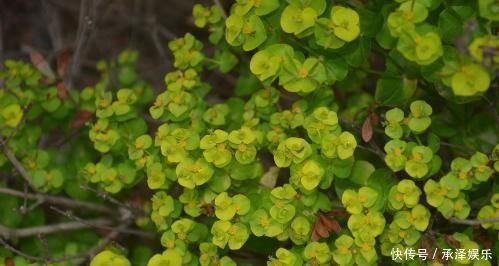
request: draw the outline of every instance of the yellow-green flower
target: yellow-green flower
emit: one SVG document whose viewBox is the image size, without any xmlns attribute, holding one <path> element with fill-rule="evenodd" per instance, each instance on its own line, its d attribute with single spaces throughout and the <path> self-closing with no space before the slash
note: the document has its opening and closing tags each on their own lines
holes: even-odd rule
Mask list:
<svg viewBox="0 0 499 266">
<path fill-rule="evenodd" d="M 22 118 L 23 114 L 23 112 L 21 108 L 18 104 L 10 104 L 1 111 L 1 114 L 4 121 L 5 125 L 11 128 L 15 128 L 18 125 Z"/>
<path fill-rule="evenodd" d="M 451 86 L 454 93 L 459 96 L 470 96 L 487 91 L 490 85 L 491 79 L 484 67 L 478 64 L 472 64 L 474 63 L 462 66 L 458 72 L 453 75 L 451 82 Z"/>
<path fill-rule="evenodd" d="M 117 254 L 112 251 L 108 250 L 106 250 L 101 252 L 94 257 L 90 263 L 90 266 L 107 266 L 111 265 L 120 266 L 131 266 L 131 263 L 124 256 Z"/>
<path fill-rule="evenodd" d="M 350 42 L 354 40 L 358 37 L 360 32 L 360 28 L 359 21 L 360 21 L 358 13 L 352 9 L 340 6 L 334 6 L 331 10 L 331 23 L 330 27 L 333 28 L 334 34 L 340 39 L 346 42 Z"/>
</svg>

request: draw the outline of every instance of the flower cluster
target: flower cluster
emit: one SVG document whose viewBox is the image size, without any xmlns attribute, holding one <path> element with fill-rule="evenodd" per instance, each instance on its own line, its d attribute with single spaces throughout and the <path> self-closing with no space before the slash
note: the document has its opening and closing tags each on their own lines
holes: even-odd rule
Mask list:
<svg viewBox="0 0 499 266">
<path fill-rule="evenodd" d="M 430 116 L 433 112 L 431 106 L 423 101 L 416 101 L 411 103 L 410 108 L 410 115 L 404 118 L 404 112 L 397 107 L 386 112 L 385 134 L 392 139 L 385 144 L 384 149 L 386 153 L 385 162 L 392 171 L 397 172 L 403 170 L 410 176 L 417 179 L 428 177 L 434 174 L 439 170 L 441 163 L 441 158 L 435 154 L 439 148 L 435 145 L 430 146 L 431 142 L 437 142 L 436 140 L 428 139 L 428 146 L 422 145 L 418 135 L 426 131 L 431 124 L 431 120 Z M 404 140 L 409 138 L 412 134 L 417 142 Z"/>
<path fill-rule="evenodd" d="M 164 75 L 164 90 L 155 90 L 138 76 L 138 52 L 124 51 L 114 60 L 98 62 L 100 82 L 81 89 L 65 88 L 64 77 L 45 68 L 10 60 L 0 72 L 0 145 L 8 147 L 8 156 L 0 155 L 0 171 L 14 178 L 0 185 L 23 187 L 16 173 L 20 173 L 37 193 L 64 193 L 73 198 L 96 200 L 79 186 L 83 183 L 125 200 L 127 195 L 141 194 L 132 200 L 143 207 L 144 216 L 136 219 L 133 227 L 156 232 L 162 249 L 152 249 L 140 259 L 135 258 L 141 244 L 131 243 L 130 261 L 123 255 L 130 250 L 106 249 L 93 258 L 90 265 L 175 265 L 230 266 L 249 263 L 239 257 L 240 249 L 254 257 L 268 257 L 268 265 L 357 265 L 392 264 L 391 250 L 443 249 L 447 248 L 466 249 L 497 244 L 499 197 L 496 178 L 499 171 L 499 149 L 497 131 L 496 92 L 492 89 L 499 63 L 497 29 L 497 1 L 419 0 L 372 1 L 278 0 L 236 0 L 228 12 L 221 6 L 194 5 L 193 24 L 209 31 L 209 49 L 190 32 L 167 43 L 173 55 L 173 69 Z M 46 218 L 43 211 L 24 219 L 15 210 L 22 206 L 18 199 L 0 197 L 6 214 L 0 216 L 0 225 L 16 227 L 30 223 L 40 225 Z M 227 75 L 227 82 L 209 84 L 206 73 Z M 70 255 L 99 238 L 95 234 L 91 241 L 81 240 L 64 255 Z M 27 173 L 12 170 L 12 156 L 16 157 Z M 481 225 L 461 231 L 468 222 L 469 218 Z M 0 250 L 0 256 L 14 256 L 8 251 Z M 15 263 L 23 265 L 24 260 L 15 256 Z M 460 265 L 473 263 L 460 259 Z"/>
</svg>

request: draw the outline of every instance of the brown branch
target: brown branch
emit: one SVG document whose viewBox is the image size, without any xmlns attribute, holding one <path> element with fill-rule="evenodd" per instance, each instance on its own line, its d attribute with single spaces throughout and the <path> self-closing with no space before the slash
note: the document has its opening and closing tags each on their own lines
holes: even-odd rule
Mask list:
<svg viewBox="0 0 499 266">
<path fill-rule="evenodd" d="M 53 206 L 49 207 L 56 212 L 70 219 L 80 223 L 88 225 L 89 227 L 93 227 L 102 229 L 111 230 L 117 230 L 116 227 L 105 225 L 94 224 L 75 215 L 72 212 L 68 211 L 64 211 Z M 129 229 L 125 228 L 125 229 L 119 231 L 122 233 L 136 235 L 149 238 L 153 238 L 155 235 L 151 233 L 139 230 Z"/>
<path fill-rule="evenodd" d="M 448 220 L 452 223 L 458 224 L 473 225 L 479 225 L 489 223 L 499 223 L 499 217 L 495 217 L 493 218 L 483 219 L 477 220 L 465 219 L 451 218 Z"/>
<path fill-rule="evenodd" d="M 106 236 L 98 245 L 91 249 L 85 252 L 80 253 L 75 255 L 68 256 L 64 256 L 59 258 L 49 258 L 39 257 L 27 254 L 16 248 L 8 243 L 4 238 L 0 237 L 0 244 L 6 249 L 17 255 L 32 261 L 45 262 L 52 263 L 56 263 L 68 261 L 72 261 L 74 265 L 78 265 L 82 263 L 87 260 L 91 259 L 98 253 L 105 249 L 112 241 L 112 240 L 118 236 L 120 232 L 118 230 L 124 229 L 130 225 L 132 221 L 127 221 L 118 227 Z"/>
<path fill-rule="evenodd" d="M 60 24 L 59 14 L 48 0 L 44 0 L 40 2 L 42 2 L 42 6 L 44 17 L 46 21 L 47 27 L 48 32 L 55 51 L 60 51 L 63 46 L 63 41 L 61 35 L 61 22 Z"/>
<path fill-rule="evenodd" d="M 166 53 L 164 49 L 158 36 L 158 29 L 153 29 L 148 32 L 150 32 L 150 36 L 156 49 L 161 57 L 163 57 L 167 54 Z"/>
<path fill-rule="evenodd" d="M 0 149 L 12 164 L 17 171 L 32 188 L 36 190 L 36 188 L 33 183 L 32 178 L 21 163 L 15 156 L 14 154 L 8 147 L 2 136 L 0 134 Z"/>
<path fill-rule="evenodd" d="M 47 261 L 47 259 L 30 255 L 23 252 L 17 249 L 8 243 L 1 237 L 0 238 L 0 244 L 2 244 L 5 249 L 17 255 L 32 261 Z"/>
<path fill-rule="evenodd" d="M 47 261 L 50 256 L 50 253 L 48 243 L 46 239 L 43 234 L 38 234 L 38 237 L 41 244 L 43 253 L 45 260 L 45 265 L 48 265 L 48 263 Z"/>
<path fill-rule="evenodd" d="M 162 26 L 158 25 L 154 25 L 157 27 L 158 33 L 162 35 L 165 38 L 169 40 L 173 40 L 174 39 L 178 37 L 172 32 L 166 28 Z"/>
<path fill-rule="evenodd" d="M 82 55 L 84 45 L 86 44 L 92 28 L 95 23 L 96 13 L 97 6 L 99 1 L 91 0 L 81 0 L 80 11 L 78 26 L 76 39 L 74 44 L 75 48 L 73 56 L 72 61 L 68 68 L 68 71 L 64 78 L 64 83 L 67 89 L 71 89 L 73 86 L 73 81 L 74 75 L 78 73 L 80 68 L 80 62 Z"/>
<path fill-rule="evenodd" d="M 96 227 L 95 225 L 102 226 L 111 224 L 111 221 L 108 219 L 99 218 L 97 219 L 86 220 L 84 223 L 78 221 L 76 222 L 70 222 L 54 224 L 39 226 L 17 229 L 13 229 L 0 225 L 0 236 L 1 236 L 7 239 L 16 238 L 21 238 L 33 236 L 42 234 L 44 235 L 77 230 L 89 228 Z"/>
<path fill-rule="evenodd" d="M 65 206 L 66 207 L 80 209 L 84 209 L 102 213 L 112 214 L 116 214 L 117 211 L 102 205 L 76 200 L 68 198 L 53 196 L 43 194 L 35 193 L 37 194 L 31 193 L 26 193 L 19 191 L 7 188 L 0 188 L 0 194 L 4 194 L 20 198 L 25 198 L 27 199 L 40 201 L 42 202 Z"/>
<path fill-rule="evenodd" d="M 146 212 L 141 208 L 134 206 L 128 202 L 124 203 L 113 197 L 107 192 L 98 190 L 91 187 L 85 184 L 84 184 L 80 186 L 81 189 L 89 191 L 94 193 L 99 197 L 123 209 L 124 210 L 129 210 L 135 217 L 140 216 L 147 216 Z"/>
<path fill-rule="evenodd" d="M 221 11 L 222 15 L 225 18 L 223 19 L 227 19 L 227 17 L 228 17 L 226 12 L 223 6 L 220 1 L 221 0 L 214 0 L 214 3 L 218 6 Z"/>
</svg>

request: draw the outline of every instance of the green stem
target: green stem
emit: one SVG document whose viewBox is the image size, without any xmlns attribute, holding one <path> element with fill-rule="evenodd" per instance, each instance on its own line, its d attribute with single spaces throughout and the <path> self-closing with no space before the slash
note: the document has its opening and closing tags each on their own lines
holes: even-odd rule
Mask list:
<svg viewBox="0 0 499 266">
<path fill-rule="evenodd" d="M 359 68 L 353 67 L 353 69 L 365 72 L 366 73 L 375 75 L 380 76 L 391 78 L 397 78 L 395 79 L 403 78 L 403 77 L 399 75 L 395 75 L 389 74 L 385 72 L 375 70 L 368 68 Z"/>
<path fill-rule="evenodd" d="M 419 145 L 423 146 L 423 144 L 418 135 L 414 134 L 412 135 L 414 136 L 416 140 Z"/>
</svg>

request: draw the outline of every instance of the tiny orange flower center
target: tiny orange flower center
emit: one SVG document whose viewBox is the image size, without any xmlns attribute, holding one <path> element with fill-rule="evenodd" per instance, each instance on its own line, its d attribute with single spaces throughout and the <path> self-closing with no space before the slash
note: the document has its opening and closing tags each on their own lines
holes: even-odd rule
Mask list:
<svg viewBox="0 0 499 266">
<path fill-rule="evenodd" d="M 400 148 L 399 149 L 398 147 L 394 149 L 394 154 L 397 156 L 401 156 L 402 152 Z"/>
<path fill-rule="evenodd" d="M 397 194 L 395 198 L 397 199 L 395 200 L 399 202 L 403 201 L 403 195 L 401 194 Z"/>
<path fill-rule="evenodd" d="M 260 221 L 260 225 L 264 227 L 269 225 L 270 223 L 269 219 L 265 218 L 262 218 Z"/>
<path fill-rule="evenodd" d="M 242 32 L 245 34 L 250 34 L 254 32 L 254 29 L 249 25 L 247 24 L 243 26 Z"/>
<path fill-rule="evenodd" d="M 421 154 L 417 153 L 415 153 L 414 155 L 413 153 L 412 159 L 415 161 L 421 161 L 422 159 L 422 158 Z"/>
<path fill-rule="evenodd" d="M 414 16 L 413 12 L 409 11 L 405 11 L 404 14 L 404 18 L 408 21 L 412 20 L 413 16 Z"/>
<path fill-rule="evenodd" d="M 240 144 L 238 147 L 239 150 L 243 152 L 245 152 L 247 150 L 247 146 L 244 144 Z"/>
<path fill-rule="evenodd" d="M 459 178 L 463 180 L 467 178 L 468 174 L 467 171 L 460 171 L 459 174 Z"/>
<path fill-rule="evenodd" d="M 224 143 L 220 143 L 218 144 L 217 145 L 217 150 L 221 151 L 225 150 L 225 144 Z"/>
<path fill-rule="evenodd" d="M 309 74 L 308 68 L 307 70 L 305 67 L 303 67 L 299 69 L 298 74 L 300 78 L 306 78 Z"/>
</svg>

